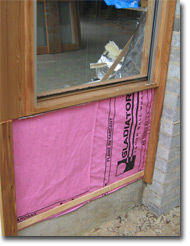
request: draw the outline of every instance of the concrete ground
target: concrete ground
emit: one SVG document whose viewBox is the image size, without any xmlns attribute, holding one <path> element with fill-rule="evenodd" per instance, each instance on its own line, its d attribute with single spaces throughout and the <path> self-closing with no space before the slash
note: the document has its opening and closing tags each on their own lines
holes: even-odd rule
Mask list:
<svg viewBox="0 0 190 246">
<path fill-rule="evenodd" d="M 150 237 L 154 236 L 161 237 L 168 237 L 172 236 L 173 237 L 180 236 L 180 207 L 177 207 L 171 210 L 167 213 L 158 217 L 157 217 L 152 213 L 148 210 L 148 208 L 143 205 L 135 205 L 133 208 L 127 211 L 123 211 L 119 216 L 107 223 L 102 224 L 100 227 L 95 228 L 84 235 L 85 236 L 91 236 L 95 237 L 102 236 L 119 236 Z"/>
</svg>

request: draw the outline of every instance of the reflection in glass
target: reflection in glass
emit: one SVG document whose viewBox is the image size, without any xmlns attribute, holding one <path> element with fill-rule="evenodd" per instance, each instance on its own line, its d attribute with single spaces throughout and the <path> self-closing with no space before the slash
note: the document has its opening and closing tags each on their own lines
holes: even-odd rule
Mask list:
<svg viewBox="0 0 190 246">
<path fill-rule="evenodd" d="M 141 66 L 142 51 L 144 43 L 144 35 L 147 12 L 147 8 L 143 8 L 139 5 L 138 9 L 116 9 L 115 6 L 108 6 L 105 1 L 62 1 L 64 0 L 55 1 L 45 0 L 44 3 L 38 2 L 37 7 L 38 11 L 37 26 L 37 45 L 49 45 L 46 54 L 37 54 L 37 86 L 38 94 L 43 94 L 47 91 L 75 86 L 88 83 L 95 83 L 100 81 L 126 77 L 132 75 L 140 74 Z M 128 46 L 122 56 L 121 55 L 122 50 Z M 46 44 L 46 37 L 48 41 Z"/>
<path fill-rule="evenodd" d="M 44 8 L 44 4 L 42 3 L 38 3 L 37 6 L 37 45 L 38 47 L 42 46 L 46 46 L 47 45 L 46 34 L 45 21 Z"/>
<path fill-rule="evenodd" d="M 61 43 L 66 43 L 64 44 L 72 43 L 72 38 L 73 40 L 72 33 L 71 18 L 70 7 L 68 2 L 60 2 L 58 3 L 59 11 L 59 19 L 60 29 L 61 39 Z"/>
</svg>

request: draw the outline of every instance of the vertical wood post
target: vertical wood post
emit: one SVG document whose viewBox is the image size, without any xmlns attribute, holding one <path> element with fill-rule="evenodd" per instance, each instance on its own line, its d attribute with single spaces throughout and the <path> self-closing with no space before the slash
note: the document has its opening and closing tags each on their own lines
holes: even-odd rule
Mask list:
<svg viewBox="0 0 190 246">
<path fill-rule="evenodd" d="M 25 90 L 24 68 L 25 58 L 25 53 L 24 44 L 25 40 L 24 23 L 24 5 L 26 1 L 15 0 L 13 1 L 1 1 L 0 2 L 0 122 L 9 120 L 24 116 L 26 112 L 25 111 L 25 103 L 26 99 Z"/>
<path fill-rule="evenodd" d="M 0 123 L 0 209 L 1 221 L 2 235 L 5 236 L 17 236 L 17 224 L 16 207 L 15 184 L 14 168 L 13 153 L 13 146 L 12 125 L 12 121 L 8 121 L 6 122 Z"/>
<path fill-rule="evenodd" d="M 149 142 L 146 162 L 144 178 L 143 179 L 144 182 L 151 184 L 153 175 L 156 156 L 158 142 L 160 127 L 160 123 L 162 112 L 164 100 L 167 75 L 168 68 L 168 64 L 170 53 L 170 48 L 173 29 L 174 18 L 176 5 L 176 0 L 161 0 L 161 4 L 162 4 L 160 21 L 159 26 L 160 29 L 157 33 L 158 38 L 156 47 L 157 47 L 155 54 L 153 70 L 152 75 L 152 82 L 156 83 L 160 86 L 155 89 L 154 103 L 153 107 L 151 124 Z"/>
<path fill-rule="evenodd" d="M 144 42 L 142 52 L 141 69 L 141 73 L 142 75 L 147 74 L 149 58 L 150 51 L 150 47 L 152 31 L 154 12 L 155 4 L 155 0 L 148 0 L 148 9 L 147 14 L 145 27 Z"/>
</svg>

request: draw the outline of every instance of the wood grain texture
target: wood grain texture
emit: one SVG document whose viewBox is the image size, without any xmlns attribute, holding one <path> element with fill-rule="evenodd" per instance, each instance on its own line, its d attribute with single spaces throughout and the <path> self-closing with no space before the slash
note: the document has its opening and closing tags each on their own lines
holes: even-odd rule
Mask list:
<svg viewBox="0 0 190 246">
<path fill-rule="evenodd" d="M 38 215 L 28 219 L 22 222 L 18 223 L 18 230 L 20 230 L 33 224 L 41 221 L 42 220 L 49 218 L 49 217 L 57 214 L 66 210 L 67 209 L 71 208 L 90 200 L 95 198 L 99 196 L 115 189 L 135 180 L 143 177 L 144 173 L 144 171 L 141 171 L 133 175 L 123 179 L 110 185 L 104 187 L 98 190 L 83 196 L 75 199 L 64 204 L 47 211 Z"/>
<path fill-rule="evenodd" d="M 25 90 L 24 67 L 25 56 L 24 43 L 24 1 L 14 0 L 16 1 L 0 1 L 0 31 L 1 35 L 0 42 L 0 122 L 20 117 L 25 115 Z"/>
<path fill-rule="evenodd" d="M 39 98 L 44 96 L 48 96 L 52 95 L 53 96 L 55 94 L 59 94 L 68 92 L 72 92 L 74 91 L 90 89 L 90 88 L 94 89 L 99 86 L 101 86 L 103 90 L 104 85 L 105 86 L 109 86 L 113 84 L 116 84 L 117 87 L 120 85 L 115 83 L 120 82 L 125 82 L 128 84 L 129 84 L 134 80 L 138 80 L 138 82 L 141 82 L 147 80 L 147 79 L 146 75 L 136 75 L 134 76 L 130 76 L 126 78 L 117 79 L 113 79 L 108 81 L 101 81 L 85 84 L 78 85 L 66 88 L 57 89 L 49 91 L 46 91 L 38 94 L 38 96 Z"/>
<path fill-rule="evenodd" d="M 160 127 L 160 123 L 162 112 L 164 99 L 166 82 L 167 76 L 169 56 L 170 54 L 170 47 L 172 35 L 174 19 L 176 3 L 176 0 L 162 0 L 161 3 L 162 5 L 160 14 L 160 18 L 159 29 L 157 33 L 157 42 L 154 59 L 154 64 L 153 68 L 152 81 L 153 81 L 160 86 L 155 89 L 154 103 L 153 108 L 152 116 L 150 133 L 148 149 L 144 179 L 143 178 L 144 182 L 151 184 L 153 175 L 154 168 L 158 142 L 159 133 Z"/>
<path fill-rule="evenodd" d="M 3 236 L 16 236 L 17 234 L 17 222 L 16 209 L 15 186 L 14 168 L 13 153 L 13 146 L 12 125 L 12 121 L 7 121 L 9 122 L 0 123 L 0 206 L 1 220 L 1 224 L 2 232 Z"/>
<path fill-rule="evenodd" d="M 157 87 L 157 85 L 152 83 L 150 85 L 146 80 L 142 82 L 125 83 L 119 86 L 115 85 L 111 85 L 104 88 L 92 88 L 88 91 L 83 91 L 76 93 L 71 93 L 63 95 L 63 94 L 53 96 L 48 99 L 41 99 L 38 103 L 35 109 L 35 114 L 54 110 L 60 108 L 73 106 L 95 101 L 101 100 L 126 94 L 144 90 Z"/>
<path fill-rule="evenodd" d="M 35 105 L 35 79 L 36 79 L 34 71 L 37 64 L 33 63 L 36 62 L 34 56 L 34 52 L 36 52 L 36 50 L 34 50 L 34 13 L 33 9 L 34 7 L 34 2 L 32 1 L 27 0 L 25 1 L 24 2 L 24 35 L 25 41 L 24 43 L 25 57 L 23 69 L 24 69 L 25 89 L 25 115 L 28 115 L 33 114 Z"/>
<path fill-rule="evenodd" d="M 141 68 L 141 74 L 147 74 L 148 68 L 149 57 L 150 51 L 150 45 L 151 41 L 152 31 L 153 18 L 154 14 L 155 0 L 148 0 L 147 2 L 148 6 L 147 10 L 147 14 L 145 28 L 144 41 L 142 53 Z"/>
</svg>

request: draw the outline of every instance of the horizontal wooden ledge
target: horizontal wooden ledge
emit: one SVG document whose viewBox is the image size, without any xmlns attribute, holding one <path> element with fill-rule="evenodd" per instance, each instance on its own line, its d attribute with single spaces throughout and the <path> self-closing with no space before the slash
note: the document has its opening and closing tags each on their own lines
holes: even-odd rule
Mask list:
<svg viewBox="0 0 190 246">
<path fill-rule="evenodd" d="M 131 93 L 145 90 L 158 87 L 158 83 L 149 83 L 149 81 L 145 81 L 141 82 L 124 83 L 117 86 L 115 85 L 111 85 L 104 88 L 91 88 L 90 90 L 84 91 L 80 91 L 76 93 L 62 94 L 50 97 L 51 98 L 44 99 L 37 102 L 37 105 L 34 110 L 34 114 L 36 114 L 50 111 L 68 107 L 75 106 L 91 102 L 96 101 L 107 99 L 113 97 L 124 95 Z"/>
<path fill-rule="evenodd" d="M 117 79 L 108 80 L 104 81 L 100 81 L 80 84 L 81 85 L 76 85 L 69 87 L 65 88 L 61 88 L 47 91 L 42 92 L 37 95 L 37 96 L 39 99 L 45 97 L 52 96 L 56 94 L 71 92 L 79 90 L 94 89 L 96 89 L 101 86 L 110 86 L 115 84 L 119 85 L 119 83 L 121 83 L 125 82 L 130 83 L 136 81 L 143 81 L 147 80 L 147 76 L 145 74 L 141 74 L 139 75 L 135 75 L 123 78 Z"/>
<path fill-rule="evenodd" d="M 137 173 L 121 180 L 110 185 L 102 188 L 89 194 L 83 196 L 54 208 L 43 213 L 28 219 L 24 221 L 17 224 L 17 225 L 18 230 L 24 229 L 24 228 L 32 225 L 41 221 L 57 214 L 63 212 L 68 209 L 71 208 L 88 201 L 103 194 L 111 191 L 119 187 L 135 180 L 143 177 L 144 175 L 144 171 L 141 171 Z"/>
</svg>

